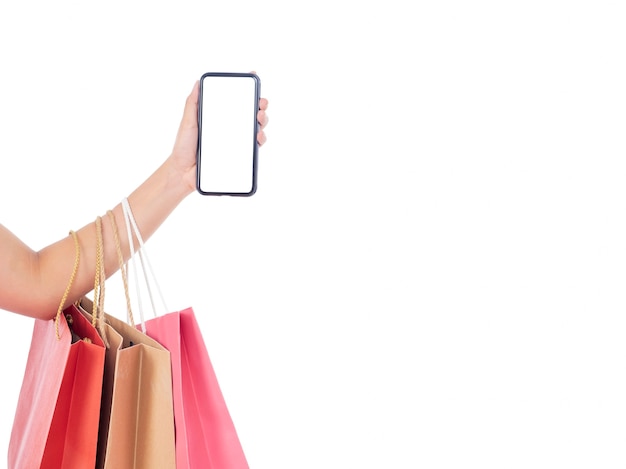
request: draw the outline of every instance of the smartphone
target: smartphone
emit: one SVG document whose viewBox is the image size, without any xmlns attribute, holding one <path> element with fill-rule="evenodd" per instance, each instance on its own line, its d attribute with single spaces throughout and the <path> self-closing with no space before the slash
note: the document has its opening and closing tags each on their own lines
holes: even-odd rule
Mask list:
<svg viewBox="0 0 626 469">
<path fill-rule="evenodd" d="M 257 113 L 259 108 L 260 90 L 260 78 L 254 73 L 244 73 L 208 72 L 201 76 L 199 86 L 198 113 L 197 178 L 197 190 L 201 195 L 230 196 L 252 196 L 257 190 L 257 159 L 258 149 L 257 136 L 258 130 Z"/>
</svg>

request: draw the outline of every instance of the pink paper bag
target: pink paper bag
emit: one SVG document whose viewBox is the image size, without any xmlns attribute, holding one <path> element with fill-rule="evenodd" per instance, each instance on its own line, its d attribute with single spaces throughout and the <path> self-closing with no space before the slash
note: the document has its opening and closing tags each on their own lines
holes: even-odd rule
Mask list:
<svg viewBox="0 0 626 469">
<path fill-rule="evenodd" d="M 80 313 L 75 306 L 71 304 L 56 321 L 35 319 L 31 344 L 10 438 L 8 454 L 8 469 L 40 468 L 45 469 L 69 469 L 95 466 L 105 349 L 96 329 Z M 86 338 L 90 341 L 79 340 L 72 343 L 72 336 L 66 318 L 71 316 L 73 323 L 72 330 L 82 338 Z"/>
<path fill-rule="evenodd" d="M 138 253 L 153 311 L 155 316 L 147 321 L 143 321 L 143 310 L 139 301 L 140 316 L 143 323 L 137 326 L 147 335 L 158 342 L 170 352 L 172 371 L 172 390 L 174 405 L 174 419 L 176 435 L 175 446 L 177 469 L 249 469 L 248 464 L 213 368 L 208 352 L 193 310 L 189 308 L 181 311 L 157 315 L 148 273 L 150 273 L 157 291 L 161 293 L 147 256 L 146 248 L 127 199 L 123 199 L 122 204 L 127 230 L 131 256 L 134 265 L 134 249 L 133 232 L 139 242 L 140 246 Z M 136 279 L 138 301 L 141 297 L 141 290 Z M 165 311 L 170 311 L 160 295 Z M 135 276 L 139 269 L 135 268 Z"/>
<path fill-rule="evenodd" d="M 165 314 L 151 319 L 145 322 L 146 334 L 162 344 L 171 354 L 172 369 L 177 469 L 248 469 L 249 467 L 211 362 L 203 337 L 192 308 L 188 308 L 183 311 Z"/>
</svg>

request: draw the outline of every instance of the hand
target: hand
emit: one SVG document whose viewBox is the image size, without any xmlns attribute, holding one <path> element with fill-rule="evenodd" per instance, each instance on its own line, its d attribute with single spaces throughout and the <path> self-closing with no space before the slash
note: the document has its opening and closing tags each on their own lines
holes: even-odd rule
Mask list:
<svg viewBox="0 0 626 469">
<path fill-rule="evenodd" d="M 190 192 L 195 191 L 196 181 L 196 158 L 198 134 L 198 109 L 199 81 L 197 81 L 186 100 L 183 115 L 170 159 L 173 167 L 182 181 Z M 259 110 L 257 114 L 257 120 L 259 124 L 259 130 L 257 134 L 257 141 L 260 146 L 266 143 L 267 139 L 264 130 L 270 120 L 266 112 L 268 105 L 268 100 L 262 97 L 259 101 Z"/>
</svg>

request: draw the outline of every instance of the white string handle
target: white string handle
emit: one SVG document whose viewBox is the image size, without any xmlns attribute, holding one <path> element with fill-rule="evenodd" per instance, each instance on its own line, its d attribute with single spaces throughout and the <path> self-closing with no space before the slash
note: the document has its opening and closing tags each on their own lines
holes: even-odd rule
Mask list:
<svg viewBox="0 0 626 469">
<path fill-rule="evenodd" d="M 139 243 L 139 247 L 136 252 L 139 256 L 144 279 L 152 307 L 154 317 L 157 317 L 156 308 L 148 275 L 149 271 L 153 283 L 158 293 L 165 313 L 169 311 L 166 304 L 161 290 L 149 260 L 147 250 L 131 209 L 127 198 L 122 199 L 122 205 L 129 242 L 130 254 L 130 258 L 133 263 L 133 267 L 139 310 L 142 331 L 145 333 L 145 323 L 142 304 L 136 265 L 134 256 L 135 252 L 133 237 L 133 231 Z"/>
<path fill-rule="evenodd" d="M 129 227 L 130 225 L 130 220 L 127 212 L 126 205 L 122 202 L 123 213 L 126 227 L 129 245 L 129 251 L 130 253 L 129 260 L 132 261 L 134 278 L 137 292 L 137 300 L 139 308 L 140 314 L 140 323 L 141 323 L 143 332 L 145 333 L 145 329 L 143 317 L 143 310 L 142 306 L 141 297 L 138 286 L 139 284 L 137 273 L 136 265 L 134 256 L 135 252 L 132 232 Z M 131 322 L 131 310 L 127 308 L 127 322 Z M 128 260 L 125 264 L 126 271 L 128 276 L 129 264 L 128 266 Z M 133 322 L 134 325 L 134 319 Z"/>
</svg>

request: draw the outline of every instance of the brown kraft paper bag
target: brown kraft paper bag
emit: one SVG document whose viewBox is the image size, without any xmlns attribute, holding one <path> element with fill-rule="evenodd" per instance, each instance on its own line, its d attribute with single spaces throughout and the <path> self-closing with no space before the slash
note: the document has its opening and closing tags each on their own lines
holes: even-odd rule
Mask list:
<svg viewBox="0 0 626 469">
<path fill-rule="evenodd" d="M 98 469 L 154 469 L 176 469 L 175 438 L 170 353 L 160 344 L 129 324 L 104 312 L 106 332 L 109 344 L 105 360 L 97 464 Z M 93 303 L 86 298 L 81 301 L 81 310 L 90 319 Z"/>
<path fill-rule="evenodd" d="M 168 469 L 176 467 L 175 450 L 175 437 L 171 361 L 170 352 L 158 342 L 134 327 L 125 268 L 120 247 L 117 226 L 110 210 L 108 214 L 113 226 L 117 251 L 127 302 L 127 313 L 130 324 L 104 312 L 104 293 L 100 295 L 96 305 L 86 297 L 80 301 L 80 311 L 90 319 L 97 306 L 98 325 L 107 348 L 105 359 L 96 469 Z"/>
</svg>

